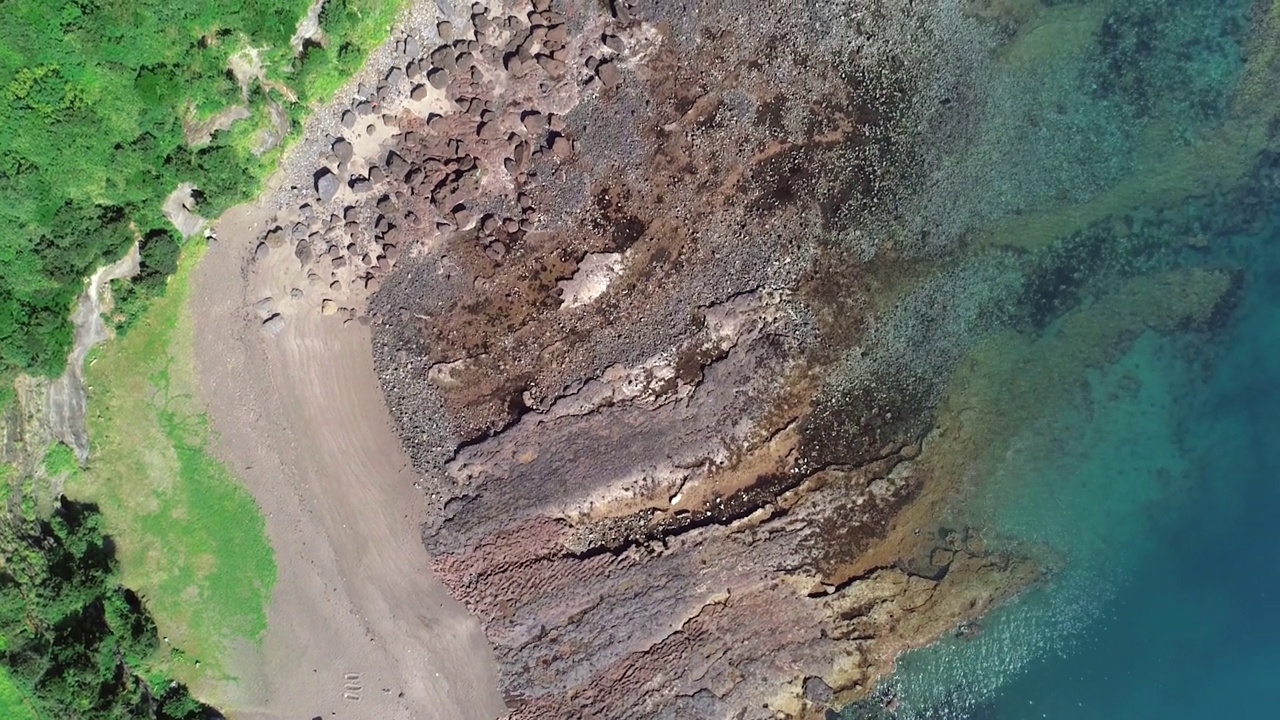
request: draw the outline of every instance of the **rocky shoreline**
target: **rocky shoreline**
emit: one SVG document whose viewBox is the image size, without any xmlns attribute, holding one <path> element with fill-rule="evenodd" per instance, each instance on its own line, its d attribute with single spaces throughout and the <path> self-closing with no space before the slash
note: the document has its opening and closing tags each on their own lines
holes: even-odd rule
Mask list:
<svg viewBox="0 0 1280 720">
<path fill-rule="evenodd" d="M 991 19 L 946 2 L 927 10 L 887 4 L 875 11 L 766 1 L 745 14 L 737 4 L 558 0 L 456 4 L 440 0 L 438 14 L 425 4 L 369 65 L 353 99 L 316 120 L 316 151 L 291 155 L 276 212 L 252 251 L 257 263 L 296 258 L 290 298 L 262 298 L 254 308 L 266 334 L 279 334 L 299 311 L 371 326 L 374 362 L 392 415 L 432 506 L 422 534 L 442 582 L 485 624 L 512 717 L 814 717 L 867 695 L 902 651 L 955 631 L 1051 572 L 1052 554 L 1013 555 L 987 545 L 979 528 L 947 521 L 979 458 L 999 445 L 999 423 L 954 422 L 957 369 L 984 334 L 1043 331 L 1107 278 L 1164 272 L 1178 263 L 1166 244 L 1171 221 L 1122 230 L 1155 249 L 1090 254 L 1094 277 L 1069 277 L 1079 254 L 1023 251 L 974 242 L 981 224 L 1008 211 L 1009 196 L 965 176 L 962 161 L 991 119 L 985 73 L 1007 35 Z M 1208 330 L 1234 293 L 1230 272 L 1166 273 L 1132 291 L 1145 299 L 1178 291 L 1188 302 L 1134 316 L 1078 341 L 1120 347 L 1140 328 Z M 1084 165 L 1060 181 L 1079 193 L 1099 192 L 1111 178 Z M 1082 230 L 1073 242 L 1096 251 L 1118 232 L 1109 221 Z M 1020 189 L 1029 205 L 1064 192 L 1048 183 Z"/>
</svg>

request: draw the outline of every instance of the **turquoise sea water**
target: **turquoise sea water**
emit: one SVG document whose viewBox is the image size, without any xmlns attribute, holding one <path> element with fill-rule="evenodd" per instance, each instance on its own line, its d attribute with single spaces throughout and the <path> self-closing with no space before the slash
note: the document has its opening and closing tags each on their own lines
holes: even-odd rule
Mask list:
<svg viewBox="0 0 1280 720">
<path fill-rule="evenodd" d="M 1068 411 L 1027 433 L 978 498 L 992 532 L 1008 543 L 1046 543 L 1063 553 L 1063 567 L 1054 581 L 986 617 L 976 639 L 951 639 L 903 658 L 899 672 L 881 691 L 899 698 L 898 718 L 1100 719 L 1267 718 L 1280 716 L 1280 404 L 1280 222 L 1255 235 L 1237 238 L 1215 259 L 1248 265 L 1245 294 L 1235 322 L 1208 347 L 1195 347 L 1196 339 L 1144 337 L 1119 363 L 1090 377 L 1088 415 Z"/>
<path fill-rule="evenodd" d="M 1280 718 L 1280 184 L 1271 179 L 1228 202 L 1183 205 L 1188 227 L 1235 227 L 1229 231 L 1207 231 L 1202 247 L 1173 249 L 1173 264 L 1244 270 L 1243 294 L 1230 321 L 1215 333 L 1145 334 L 1115 363 L 1091 370 L 1077 401 L 1020 431 L 1010 449 L 977 482 L 967 510 L 988 541 L 1007 548 L 1052 548 L 1057 557 L 1054 579 L 991 613 L 970 639 L 952 638 L 901 657 L 897 674 L 879 686 L 877 699 L 845 713 L 845 717 L 1031 720 L 1174 720 Z M 1130 34 L 1133 47 L 1158 46 L 1134 75 L 1175 77 L 1197 62 L 1226 69 L 1210 87 L 1228 88 L 1240 65 L 1240 20 L 1222 21 L 1209 38 L 1207 20 L 1178 19 L 1183 10 L 1245 18 L 1249 3 L 1172 1 L 1140 0 L 1131 6 L 1148 13 Z M 1178 93 L 1178 83 L 1139 82 L 1130 77 L 1110 85 L 1120 102 L 1138 92 Z M 1209 112 L 1194 134 L 1203 142 L 1215 129 Z M 1256 211 L 1259 204 L 1267 209 L 1264 222 L 1230 222 Z M 1096 72 L 1128 72 L 1129 66 L 1112 62 Z M 1105 25 L 1098 46 L 1109 41 Z"/>
</svg>

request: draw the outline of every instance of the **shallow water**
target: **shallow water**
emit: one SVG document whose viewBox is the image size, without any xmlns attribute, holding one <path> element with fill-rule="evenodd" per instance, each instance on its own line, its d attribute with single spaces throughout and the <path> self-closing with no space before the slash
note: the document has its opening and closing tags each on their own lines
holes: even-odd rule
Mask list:
<svg viewBox="0 0 1280 720">
<path fill-rule="evenodd" d="M 996 547 L 1045 553 L 1052 559 L 1053 579 L 989 614 L 974 637 L 953 637 L 901 658 L 898 673 L 879 687 L 877 699 L 845 713 L 846 717 L 1108 720 L 1280 717 L 1280 517 L 1280 194 L 1273 179 L 1230 202 L 1183 203 L 1186 227 L 1238 228 L 1206 232 L 1199 247 L 1174 250 L 1171 265 L 1244 269 L 1243 294 L 1230 322 L 1214 333 L 1144 334 L 1116 362 L 1091 370 L 1075 401 L 1021 431 L 1005 454 L 981 470 L 964 515 Z M 1136 73 L 1156 77 L 1163 63 L 1217 63 L 1224 78 L 1237 77 L 1241 54 L 1223 29 L 1193 41 L 1199 24 L 1182 23 L 1186 37 L 1164 30 L 1157 0 L 1141 0 L 1133 5 L 1152 12 L 1134 32 L 1169 44 L 1167 55 L 1152 52 Z M 1169 18 L 1181 9 L 1243 8 L 1248 4 L 1168 1 Z M 1154 86 L 1128 78 L 1111 88 L 1121 98 Z M 1252 212 L 1245 201 L 1271 208 L 1262 223 L 1231 221 Z M 1201 124 L 1195 143 L 1212 137 L 1214 120 Z M 1220 26 L 1238 34 L 1239 22 L 1227 19 Z M 894 713 L 873 709 L 892 700 Z"/>
<path fill-rule="evenodd" d="M 1113 545 L 1081 556 L 1080 564 L 1111 564 L 1113 578 L 1099 584 L 1110 597 L 1097 603 L 1098 618 L 1077 629 L 1080 639 L 1077 649 L 1031 663 L 1025 673 L 995 694 L 989 716 L 1004 718 L 1131 718 L 1274 717 L 1280 700 L 1280 547 L 1275 540 L 1275 519 L 1280 516 L 1280 290 L 1280 232 L 1274 228 L 1239 241 L 1255 253 L 1239 321 L 1224 338 L 1207 376 L 1187 375 L 1159 362 L 1168 354 L 1130 357 L 1177 395 L 1174 404 L 1149 404 L 1132 414 L 1133 432 L 1151 440 L 1128 453 L 1123 439 L 1097 451 L 1109 457 L 1110 466 L 1088 465 L 1083 471 L 1100 485 L 1095 502 L 1109 505 L 1144 485 L 1140 479 L 1163 475 L 1172 484 L 1155 489 L 1145 514 L 1136 506 L 1112 515 Z M 1065 516 L 1086 522 L 1100 513 L 1082 510 Z M 1120 480 L 1108 483 L 1108 470 Z M 1151 452 L 1167 441 L 1163 452 Z"/>
<path fill-rule="evenodd" d="M 971 508 L 989 542 L 1013 548 L 1051 547 L 1058 555 L 1058 570 L 1051 582 L 1019 598 L 982 621 L 980 634 L 970 639 L 953 638 L 902 658 L 897 676 L 881 687 L 882 697 L 897 697 L 899 718 L 1093 719 L 1246 718 L 1275 717 L 1280 703 L 1280 543 L 1276 542 L 1276 518 L 1280 518 L 1280 213 L 1251 235 L 1216 238 L 1197 263 L 1246 268 L 1245 292 L 1231 324 L 1216 335 L 1144 336 L 1117 363 L 1090 373 L 1083 399 L 1024 432 L 976 491 Z"/>
<path fill-rule="evenodd" d="M 1032 718 L 1273 718 L 1280 703 L 1280 543 L 1276 542 L 1276 518 L 1280 517 L 1280 211 L 1269 222 L 1252 235 L 1215 238 L 1215 250 L 1200 254 L 1198 264 L 1247 268 L 1244 294 L 1231 325 L 1214 335 L 1142 336 L 1118 362 L 1090 373 L 1079 402 L 1024 430 L 975 491 L 968 510 L 990 544 L 1016 549 L 1053 548 L 1054 579 L 985 617 L 975 638 L 951 638 L 901 658 L 898 674 L 879 688 L 881 702 L 896 698 L 896 718 Z M 845 716 L 867 717 L 863 707 Z"/>
</svg>

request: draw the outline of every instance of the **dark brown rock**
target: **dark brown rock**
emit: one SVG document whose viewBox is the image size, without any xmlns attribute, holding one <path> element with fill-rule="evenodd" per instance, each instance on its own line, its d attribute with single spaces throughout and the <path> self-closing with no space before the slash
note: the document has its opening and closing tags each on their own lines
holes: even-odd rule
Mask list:
<svg viewBox="0 0 1280 720">
<path fill-rule="evenodd" d="M 612 52 L 619 54 L 623 53 L 625 50 L 625 46 L 620 37 L 610 34 L 604 34 L 601 39 L 601 43 Z"/>
<path fill-rule="evenodd" d="M 564 62 L 547 55 L 541 55 L 536 56 L 536 63 L 549 75 L 556 78 L 565 74 L 566 66 Z"/>
<path fill-rule="evenodd" d="M 566 159 L 572 155 L 573 151 L 572 145 L 568 138 L 562 135 L 558 135 L 551 140 L 550 149 L 555 156 L 561 159 Z"/>
<path fill-rule="evenodd" d="M 601 62 L 595 69 L 596 74 L 605 87 L 616 87 L 622 80 L 622 76 L 616 64 L 612 62 Z"/>
</svg>

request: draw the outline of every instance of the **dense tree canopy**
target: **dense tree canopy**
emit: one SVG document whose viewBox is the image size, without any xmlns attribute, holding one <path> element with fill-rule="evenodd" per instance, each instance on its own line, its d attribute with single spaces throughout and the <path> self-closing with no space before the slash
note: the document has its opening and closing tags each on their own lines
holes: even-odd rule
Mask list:
<svg viewBox="0 0 1280 720">
<path fill-rule="evenodd" d="M 63 499 L 50 518 L 38 521 L 31 512 L 0 525 L 0 545 L 5 563 L 0 582 L 0 658 L 14 682 L 28 694 L 41 718 L 92 718 L 96 720 L 201 720 L 221 715 L 193 698 L 184 686 L 172 682 L 153 669 L 159 645 L 156 627 L 139 596 L 119 585 L 111 540 L 103 535 L 101 518 L 95 507 Z"/>
<path fill-rule="evenodd" d="M 100 264 L 119 256 L 135 237 L 155 239 L 168 230 L 160 209 L 164 197 L 184 180 L 200 187 L 203 214 L 210 215 L 252 193 L 270 165 L 252 153 L 254 137 L 267 124 L 266 101 L 290 102 L 279 90 L 291 87 L 297 101 L 289 110 L 296 119 L 309 104 L 332 92 L 386 34 L 397 3 L 374 0 L 329 0 L 321 19 L 328 39 L 310 43 L 297 59 L 289 42 L 311 0 L 135 0 L 127 3 L 98 0 L 6 0 L 0 4 L 0 220 L 6 230 L 0 236 L 0 377 L 19 369 L 52 375 L 61 369 L 71 338 L 67 317 L 84 277 Z M 188 147 L 183 124 L 203 122 L 233 104 L 246 105 L 254 114 L 200 147 Z M 229 58 L 252 47 L 257 52 L 269 84 L 255 83 L 243 91 L 228 69 Z M 164 287 L 151 277 L 150 291 Z"/>
</svg>

